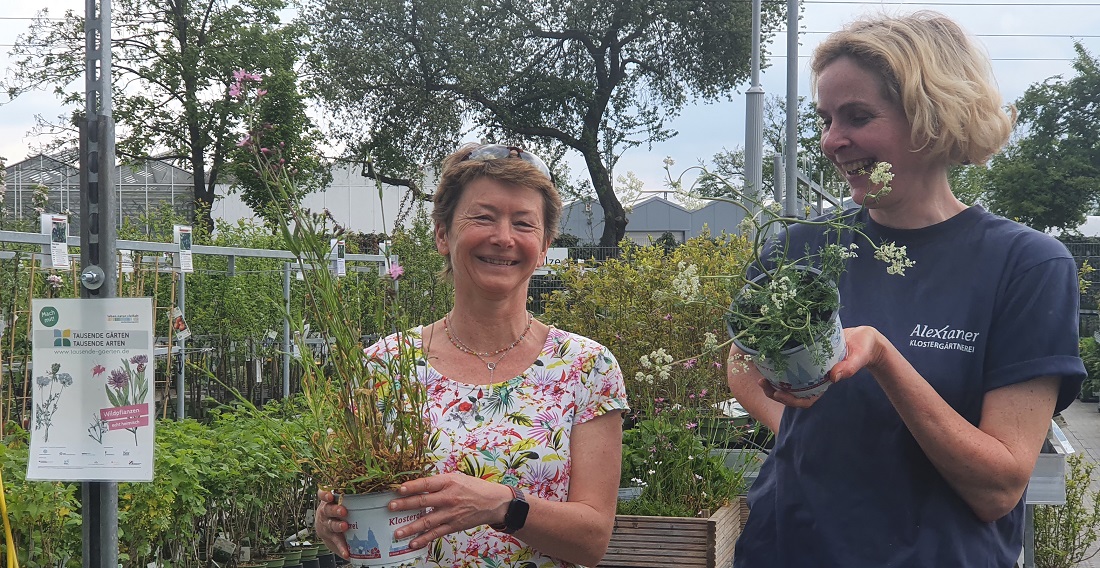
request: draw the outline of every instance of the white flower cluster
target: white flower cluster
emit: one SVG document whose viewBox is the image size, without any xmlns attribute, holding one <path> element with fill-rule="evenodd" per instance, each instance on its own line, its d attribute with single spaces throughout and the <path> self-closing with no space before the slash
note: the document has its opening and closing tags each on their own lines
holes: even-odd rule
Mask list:
<svg viewBox="0 0 1100 568">
<path fill-rule="evenodd" d="M 885 243 L 876 250 L 875 258 L 888 264 L 887 269 L 888 274 L 904 276 L 906 268 L 912 267 L 915 263 L 907 257 L 906 246 L 898 246 L 893 243 Z"/>
<path fill-rule="evenodd" d="M 40 184 L 36 184 L 32 189 L 31 201 L 37 214 L 41 214 L 45 212 L 45 208 L 48 201 L 48 193 L 49 189 L 47 186 Z"/>
<path fill-rule="evenodd" d="M 712 332 L 704 332 L 703 352 L 708 353 L 714 351 L 718 348 L 718 339 L 716 335 Z"/>
<path fill-rule="evenodd" d="M 700 299 L 700 281 L 698 273 L 698 269 L 696 265 L 680 261 L 678 264 L 678 274 L 672 279 L 672 286 L 676 294 L 685 301 L 694 301 Z"/>
<path fill-rule="evenodd" d="M 767 315 L 771 308 L 781 311 L 788 300 L 795 298 L 796 292 L 792 287 L 790 278 L 785 275 L 777 279 L 773 280 L 768 283 L 768 289 L 770 292 L 770 304 L 761 305 L 761 315 Z"/>
<path fill-rule="evenodd" d="M 877 199 L 889 194 L 892 189 L 890 183 L 895 176 L 890 171 L 892 164 L 885 162 L 877 162 L 874 167 L 869 176 L 870 181 L 881 186 L 880 190 L 871 195 Z"/>
<path fill-rule="evenodd" d="M 660 348 L 647 355 L 640 356 L 639 365 L 644 369 L 651 372 L 647 373 L 642 371 L 638 371 L 635 376 L 635 380 L 649 384 L 654 384 L 659 377 L 662 381 L 670 379 L 671 365 L 674 359 L 671 355 L 666 352 L 664 348 Z"/>
</svg>

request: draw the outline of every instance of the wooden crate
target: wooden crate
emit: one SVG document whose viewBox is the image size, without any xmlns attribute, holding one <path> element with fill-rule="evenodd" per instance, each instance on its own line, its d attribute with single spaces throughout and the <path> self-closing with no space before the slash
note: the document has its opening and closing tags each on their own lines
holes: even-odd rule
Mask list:
<svg viewBox="0 0 1100 568">
<path fill-rule="evenodd" d="M 743 526 L 742 511 L 747 509 L 742 496 L 739 500 L 723 507 L 707 518 L 665 517 L 625 515 L 616 515 L 613 533 L 607 552 L 598 566 L 602 568 L 651 568 L 688 567 L 729 568 L 733 557 L 734 546 Z"/>
</svg>

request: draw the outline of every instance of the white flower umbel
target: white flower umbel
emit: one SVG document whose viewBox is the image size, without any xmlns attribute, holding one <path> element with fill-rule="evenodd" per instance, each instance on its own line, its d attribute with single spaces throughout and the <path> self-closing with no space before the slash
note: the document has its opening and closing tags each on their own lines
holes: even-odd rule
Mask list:
<svg viewBox="0 0 1100 568">
<path fill-rule="evenodd" d="M 906 268 L 912 267 L 915 263 L 907 257 L 906 246 L 898 246 L 893 243 L 886 243 L 877 248 L 875 254 L 875 258 L 886 263 L 888 274 L 904 276 Z"/>
</svg>

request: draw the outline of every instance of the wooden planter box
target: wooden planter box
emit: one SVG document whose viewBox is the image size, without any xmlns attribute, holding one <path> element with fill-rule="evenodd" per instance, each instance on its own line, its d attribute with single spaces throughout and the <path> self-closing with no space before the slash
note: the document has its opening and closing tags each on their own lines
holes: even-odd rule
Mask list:
<svg viewBox="0 0 1100 568">
<path fill-rule="evenodd" d="M 742 495 L 737 501 L 721 508 L 708 518 L 666 517 L 626 515 L 616 515 L 613 533 L 607 552 L 598 566 L 602 568 L 650 568 L 689 567 L 728 568 L 732 561 L 735 543 L 747 518 L 747 506 Z"/>
</svg>

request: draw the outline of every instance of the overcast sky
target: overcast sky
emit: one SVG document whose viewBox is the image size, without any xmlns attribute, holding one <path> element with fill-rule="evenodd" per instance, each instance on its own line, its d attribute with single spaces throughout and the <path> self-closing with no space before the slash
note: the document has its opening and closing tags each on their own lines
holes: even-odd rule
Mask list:
<svg viewBox="0 0 1100 568">
<path fill-rule="evenodd" d="M 1073 39 L 1080 40 L 1092 56 L 1100 56 L 1100 0 L 1067 2 L 1037 2 L 976 0 L 968 2 L 908 2 L 896 1 L 868 2 L 819 0 L 804 0 L 799 62 L 800 94 L 809 95 L 807 74 L 808 54 L 827 34 L 863 14 L 881 11 L 909 12 L 921 9 L 934 9 L 954 18 L 984 45 L 993 60 L 995 74 L 1006 102 L 1019 98 L 1028 86 L 1059 74 L 1072 74 Z M 643 146 L 627 152 L 616 167 L 616 176 L 632 171 L 645 182 L 646 189 L 660 189 L 664 179 L 663 158 L 672 157 L 679 166 L 689 166 L 722 150 L 744 146 L 744 85 L 728 102 L 690 105 L 671 125 L 679 134 L 672 140 L 655 145 L 651 151 Z M 26 158 L 43 141 L 27 136 L 37 113 L 51 119 L 63 112 L 52 92 L 29 93 L 0 107 L 0 153 L 10 164 Z M 46 6 L 54 17 L 69 9 L 83 12 L 85 0 L 6 0 L 0 22 L 0 65 L 8 72 L 7 54 L 18 35 L 28 27 L 32 16 Z M 760 82 L 768 95 L 786 96 L 786 34 L 780 32 L 766 49 L 773 65 L 763 70 Z M 584 171 L 579 158 L 573 161 L 574 175 Z"/>
</svg>

